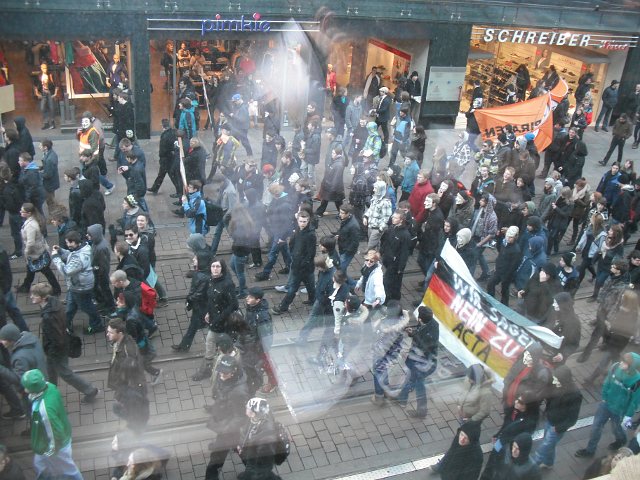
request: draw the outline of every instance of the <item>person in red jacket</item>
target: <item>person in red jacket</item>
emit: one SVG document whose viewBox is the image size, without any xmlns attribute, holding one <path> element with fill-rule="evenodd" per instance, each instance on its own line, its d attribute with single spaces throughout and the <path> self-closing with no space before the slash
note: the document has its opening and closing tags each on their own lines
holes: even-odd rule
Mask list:
<svg viewBox="0 0 640 480">
<path fill-rule="evenodd" d="M 409 202 L 412 216 L 415 218 L 422 214 L 424 210 L 424 204 L 425 198 L 431 193 L 435 193 L 429 178 L 429 170 L 420 170 L 417 175 L 416 183 L 409 197 Z"/>
</svg>

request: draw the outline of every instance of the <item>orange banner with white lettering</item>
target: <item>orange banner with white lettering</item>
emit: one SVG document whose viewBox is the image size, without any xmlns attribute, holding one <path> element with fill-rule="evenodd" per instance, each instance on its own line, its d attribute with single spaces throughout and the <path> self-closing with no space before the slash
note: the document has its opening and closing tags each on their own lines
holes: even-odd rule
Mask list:
<svg viewBox="0 0 640 480">
<path fill-rule="evenodd" d="M 495 142 L 499 134 L 503 132 L 506 125 L 512 125 L 514 133 L 518 136 L 531 132 L 536 136 L 534 141 L 540 153 L 551 144 L 553 137 L 553 121 L 551 96 L 547 94 L 526 101 L 504 106 L 475 110 L 475 116 L 482 136 L 484 140 L 490 139 Z"/>
</svg>

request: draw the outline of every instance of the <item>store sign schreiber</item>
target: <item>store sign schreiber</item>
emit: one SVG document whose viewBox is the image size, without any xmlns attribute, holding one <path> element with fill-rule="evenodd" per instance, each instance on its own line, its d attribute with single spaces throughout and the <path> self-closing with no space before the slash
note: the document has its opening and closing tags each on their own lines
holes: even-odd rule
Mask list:
<svg viewBox="0 0 640 480">
<path fill-rule="evenodd" d="M 203 37 L 208 32 L 269 32 L 271 29 L 271 24 L 269 21 L 261 20 L 261 15 L 256 12 L 250 17 L 246 18 L 245 15 L 241 15 L 240 18 L 230 19 L 223 19 L 220 14 L 216 14 L 215 19 L 201 19 L 201 33 Z"/>
<path fill-rule="evenodd" d="M 537 45 L 548 45 L 589 47 L 593 47 L 611 50 L 625 50 L 636 44 L 638 37 L 623 37 L 599 38 L 602 36 L 579 33 L 529 30 L 486 28 L 482 37 L 483 41 L 488 42 L 496 41 L 502 43 L 519 43 Z"/>
</svg>

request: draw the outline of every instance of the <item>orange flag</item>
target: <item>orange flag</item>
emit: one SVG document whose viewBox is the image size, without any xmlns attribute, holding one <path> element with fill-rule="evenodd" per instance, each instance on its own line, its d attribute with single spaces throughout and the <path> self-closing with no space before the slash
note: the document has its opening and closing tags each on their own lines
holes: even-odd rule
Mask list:
<svg viewBox="0 0 640 480">
<path fill-rule="evenodd" d="M 536 136 L 534 141 L 539 152 L 543 151 L 551 144 L 553 137 L 553 120 L 551 100 L 551 96 L 547 94 L 527 101 L 504 106 L 475 110 L 475 116 L 482 136 L 484 140 L 490 139 L 495 142 L 499 134 L 503 132 L 505 126 L 509 124 L 513 126 L 514 133 L 519 136 L 531 132 Z"/>
</svg>

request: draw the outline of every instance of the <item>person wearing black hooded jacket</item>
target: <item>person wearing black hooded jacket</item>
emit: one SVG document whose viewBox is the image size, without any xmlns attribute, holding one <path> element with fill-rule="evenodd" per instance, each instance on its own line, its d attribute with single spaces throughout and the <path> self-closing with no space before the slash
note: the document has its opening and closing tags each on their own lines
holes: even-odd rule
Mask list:
<svg viewBox="0 0 640 480">
<path fill-rule="evenodd" d="M 501 464 L 497 470 L 494 479 L 497 480 L 541 480 L 540 468 L 532 460 L 529 456 L 532 446 L 532 440 L 531 433 L 523 432 L 516 436 L 512 443 L 504 448 L 510 449 L 505 456 L 504 463 Z"/>
<path fill-rule="evenodd" d="M 102 310 L 111 314 L 115 309 L 115 302 L 110 289 L 110 282 L 109 278 L 111 255 L 111 249 L 108 242 L 104 237 L 103 228 L 100 224 L 92 224 L 87 229 L 87 237 L 91 245 L 93 270 L 95 279 L 94 286 L 94 297 L 97 302 L 98 310 Z"/>
<path fill-rule="evenodd" d="M 557 268 L 552 262 L 548 262 L 540 268 L 539 272 L 531 277 L 524 288 L 518 292 L 518 297 L 523 299 L 522 306 L 522 311 L 525 316 L 535 323 L 540 324 L 545 321 L 553 301 L 553 296 L 561 290 L 557 278 Z"/>
<path fill-rule="evenodd" d="M 246 406 L 246 416 L 250 419 L 241 431 L 241 439 L 237 451 L 245 467 L 245 471 L 238 474 L 238 480 L 276 480 L 282 478 L 274 473 L 277 439 L 277 429 L 267 401 L 261 398 L 256 397 L 249 400 Z"/>
<path fill-rule="evenodd" d="M 202 364 L 191 378 L 195 381 L 200 381 L 210 376 L 216 352 L 217 336 L 222 333 L 228 333 L 228 319 L 231 313 L 239 309 L 235 291 L 235 285 L 232 279 L 230 270 L 224 260 L 217 257 L 212 257 L 210 265 L 211 278 L 210 276 L 207 292 L 207 307 L 204 319 L 209 326 L 205 344 L 205 354 Z"/>
<path fill-rule="evenodd" d="M 103 194 L 98 190 L 96 190 L 90 180 L 84 179 L 79 182 L 79 186 L 80 194 L 83 200 L 81 211 L 81 216 L 80 229 L 85 233 L 90 225 L 99 224 L 104 228 L 106 224 L 104 213 L 106 209 L 106 206 Z"/>
<path fill-rule="evenodd" d="M 207 292 L 209 284 L 210 276 L 209 272 L 210 268 L 210 255 L 208 251 L 196 252 L 194 259 L 194 270 L 190 288 L 186 298 L 186 309 L 192 312 L 188 328 L 179 344 L 172 345 L 172 350 L 183 352 L 188 352 L 191 346 L 196 333 L 204 324 L 204 318 L 207 308 Z"/>
<path fill-rule="evenodd" d="M 240 432 L 245 420 L 245 406 L 249 398 L 249 394 L 246 376 L 236 358 L 229 355 L 223 355 L 216 365 L 216 377 L 215 403 L 207 409 L 211 416 L 208 426 L 217 433 L 216 440 L 209 445 L 212 451 L 206 469 L 205 480 L 218 480 L 220 470 L 224 464 L 229 451 L 237 448 L 241 441 Z"/>
<path fill-rule="evenodd" d="M 13 175 L 13 179 L 17 181 L 20 174 L 20 166 L 18 163 L 18 158 L 22 152 L 20 145 L 20 135 L 17 130 L 8 127 L 4 132 L 4 139 L 6 146 L 2 158 L 7 164 L 11 170 L 11 174 Z"/>
<path fill-rule="evenodd" d="M 464 480 L 477 479 L 482 468 L 483 460 L 483 455 L 480 443 L 481 422 L 477 421 L 468 421 L 460 426 L 449 448 L 439 463 L 437 469 L 438 472 L 443 480 Z"/>
<path fill-rule="evenodd" d="M 503 477 L 504 462 L 507 461 L 506 457 L 511 458 L 510 451 L 507 455 L 507 450 L 510 450 L 511 444 L 520 434 L 524 433 L 529 436 L 529 446 L 525 453 L 527 459 L 531 448 L 531 433 L 535 430 L 539 415 L 539 410 L 537 402 L 528 403 L 527 397 L 520 395 L 516 399 L 514 406 L 506 409 L 503 424 L 499 431 L 492 437 L 493 448 L 480 478 L 480 480 L 495 480 L 499 479 L 510 480 L 523 477 Z"/>
<path fill-rule="evenodd" d="M 574 383 L 571 371 L 565 364 L 554 369 L 553 388 L 546 400 L 546 418 L 544 433 L 544 438 L 537 450 L 532 456 L 532 461 L 541 466 L 551 467 L 555 462 L 555 449 L 557 444 L 562 438 L 565 432 L 577 422 L 583 397 L 579 390 Z"/>
<path fill-rule="evenodd" d="M 26 125 L 26 120 L 24 116 L 19 116 L 14 119 L 14 123 L 17 131 L 19 135 L 19 141 L 20 153 L 25 152 L 29 153 L 33 157 L 35 157 L 35 149 L 32 137 L 30 132 Z"/>
<path fill-rule="evenodd" d="M 554 296 L 552 308 L 544 325 L 563 339 L 561 346 L 556 355 L 552 358 L 552 362 L 557 365 L 561 365 L 576 351 L 579 346 L 581 335 L 581 322 L 575 312 L 573 299 L 568 292 L 560 292 Z"/>
</svg>

